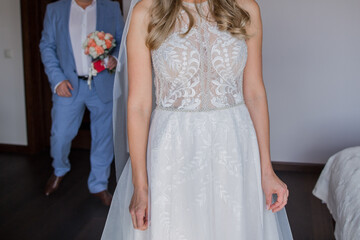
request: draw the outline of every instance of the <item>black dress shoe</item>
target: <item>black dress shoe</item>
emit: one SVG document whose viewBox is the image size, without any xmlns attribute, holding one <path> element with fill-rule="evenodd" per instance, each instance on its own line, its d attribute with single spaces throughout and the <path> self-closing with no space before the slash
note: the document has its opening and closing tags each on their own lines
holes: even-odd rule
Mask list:
<svg viewBox="0 0 360 240">
<path fill-rule="evenodd" d="M 106 190 L 102 191 L 101 192 L 92 194 L 93 195 L 101 200 L 102 203 L 106 206 L 110 206 L 112 199 L 112 195 Z"/>
<path fill-rule="evenodd" d="M 49 178 L 45 188 L 45 195 L 48 196 L 57 190 L 64 176 L 59 177 L 54 174 L 52 174 L 50 178 Z"/>
</svg>

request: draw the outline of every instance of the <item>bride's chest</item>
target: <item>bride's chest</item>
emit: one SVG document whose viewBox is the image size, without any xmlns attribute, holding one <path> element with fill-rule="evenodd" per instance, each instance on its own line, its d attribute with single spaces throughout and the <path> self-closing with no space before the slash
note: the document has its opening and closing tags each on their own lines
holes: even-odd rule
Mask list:
<svg viewBox="0 0 360 240">
<path fill-rule="evenodd" d="M 171 77 L 175 77 L 183 74 L 196 73 L 201 69 L 208 71 L 214 70 L 221 75 L 237 74 L 243 70 L 245 66 L 247 57 L 247 46 L 245 40 L 234 37 L 230 33 L 218 30 L 216 25 L 210 22 L 206 22 L 194 26 L 187 35 L 180 34 L 186 31 L 187 27 L 181 27 L 168 36 L 158 49 L 152 51 L 152 59 L 156 73 Z"/>
</svg>

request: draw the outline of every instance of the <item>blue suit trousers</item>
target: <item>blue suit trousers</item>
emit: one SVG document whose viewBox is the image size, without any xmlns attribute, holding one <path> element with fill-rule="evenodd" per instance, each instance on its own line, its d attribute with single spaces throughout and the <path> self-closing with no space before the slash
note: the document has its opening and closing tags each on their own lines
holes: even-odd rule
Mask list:
<svg viewBox="0 0 360 240">
<path fill-rule="evenodd" d="M 96 91 L 96 87 L 93 81 L 91 91 L 86 81 L 79 79 L 79 83 L 78 94 L 71 104 L 62 104 L 55 101 L 52 108 L 51 149 L 51 154 L 53 161 L 54 172 L 56 176 L 64 176 L 70 169 L 69 155 L 72 141 L 77 134 L 82 121 L 85 108 L 88 108 L 90 112 L 91 130 L 91 152 L 90 156 L 91 170 L 88 179 L 88 185 L 90 193 L 97 193 L 107 189 L 109 174 L 110 176 L 110 166 L 114 156 L 112 122 L 112 101 L 104 103 L 100 100 Z"/>
</svg>

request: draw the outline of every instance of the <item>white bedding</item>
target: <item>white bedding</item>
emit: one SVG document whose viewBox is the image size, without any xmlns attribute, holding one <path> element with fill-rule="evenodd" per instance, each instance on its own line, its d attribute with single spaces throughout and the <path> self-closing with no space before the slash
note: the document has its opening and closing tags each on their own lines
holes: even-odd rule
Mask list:
<svg viewBox="0 0 360 240">
<path fill-rule="evenodd" d="M 339 240 L 355 240 L 360 239 L 360 147 L 352 147 L 337 153 L 330 158 L 326 164 L 321 174 L 312 193 L 326 204 L 336 223 L 334 236 Z"/>
</svg>

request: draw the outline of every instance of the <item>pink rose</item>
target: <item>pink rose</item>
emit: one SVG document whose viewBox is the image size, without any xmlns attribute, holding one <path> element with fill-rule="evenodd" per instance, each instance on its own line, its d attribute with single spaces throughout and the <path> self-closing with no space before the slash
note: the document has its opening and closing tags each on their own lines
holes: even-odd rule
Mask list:
<svg viewBox="0 0 360 240">
<path fill-rule="evenodd" d="M 96 46 L 95 49 L 98 55 L 100 55 L 104 53 L 104 49 L 100 46 Z"/>
<path fill-rule="evenodd" d="M 108 49 L 112 47 L 112 41 L 106 39 L 105 42 L 105 44 L 107 48 Z"/>
<path fill-rule="evenodd" d="M 89 39 L 88 44 L 89 47 L 96 47 L 97 46 L 95 41 L 93 39 Z"/>
<path fill-rule="evenodd" d="M 98 32 L 97 35 L 100 40 L 104 40 L 105 36 L 105 33 L 103 32 Z"/>
</svg>

